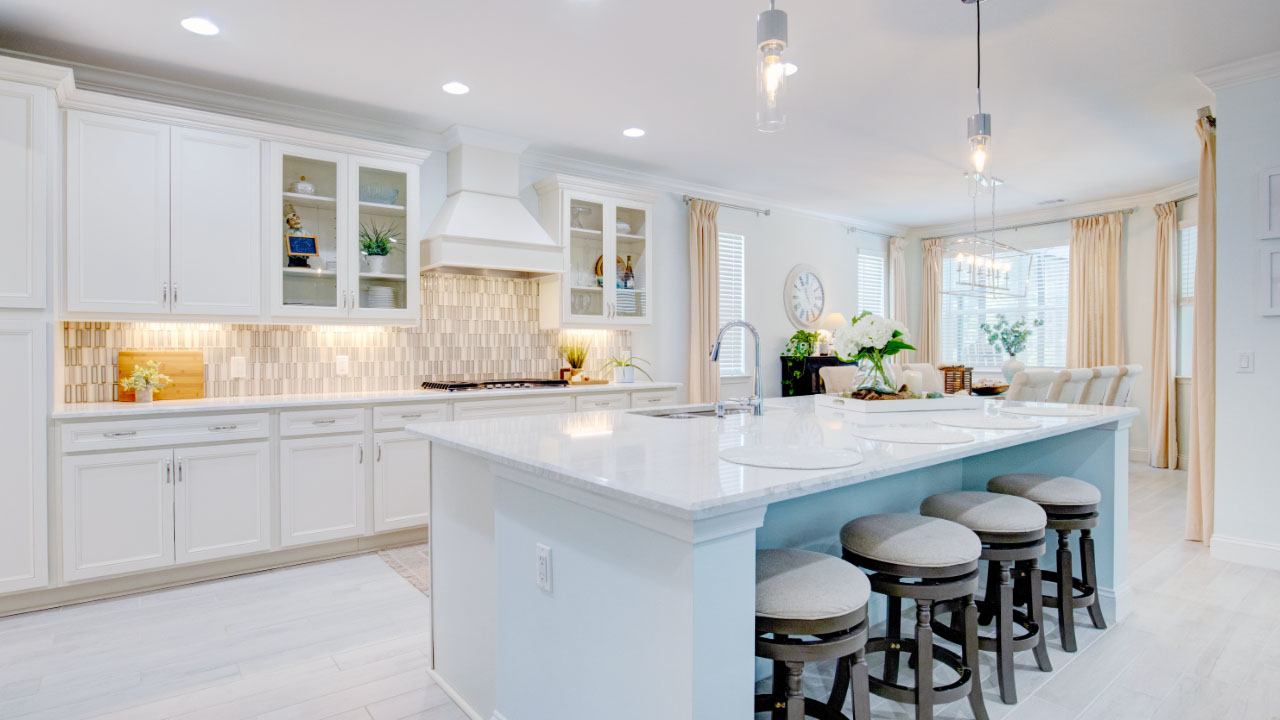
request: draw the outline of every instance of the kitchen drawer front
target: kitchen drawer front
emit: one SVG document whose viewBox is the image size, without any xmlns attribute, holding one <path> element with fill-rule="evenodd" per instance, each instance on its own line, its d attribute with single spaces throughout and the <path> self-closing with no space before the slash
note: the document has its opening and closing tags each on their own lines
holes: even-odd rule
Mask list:
<svg viewBox="0 0 1280 720">
<path fill-rule="evenodd" d="M 400 430 L 409 424 L 425 422 L 443 421 L 449 419 L 449 406 L 445 403 L 434 403 L 428 404 L 379 406 L 373 409 L 373 421 L 375 430 Z"/>
<path fill-rule="evenodd" d="M 453 419 L 458 420 L 543 414 L 552 413 L 566 413 L 574 411 L 574 400 L 572 396 L 564 396 L 465 401 L 454 402 Z"/>
<path fill-rule="evenodd" d="M 72 453 L 211 442 L 222 442 L 269 438 L 269 416 L 266 412 L 208 416 L 186 416 L 77 423 L 64 423 L 61 430 L 62 452 Z"/>
<path fill-rule="evenodd" d="M 637 391 L 631 393 L 631 404 L 633 408 L 656 407 L 675 404 L 677 401 L 677 392 L 673 389 L 668 390 L 659 390 Z"/>
<path fill-rule="evenodd" d="M 362 432 L 365 428 L 365 408 L 340 408 L 325 410 L 285 411 L 280 413 L 280 435 L 283 437 Z"/>
<path fill-rule="evenodd" d="M 628 393 L 608 393 L 606 394 L 598 394 L 580 395 L 576 397 L 576 409 L 580 411 L 601 410 L 626 409 L 630 407 L 630 399 Z"/>
</svg>

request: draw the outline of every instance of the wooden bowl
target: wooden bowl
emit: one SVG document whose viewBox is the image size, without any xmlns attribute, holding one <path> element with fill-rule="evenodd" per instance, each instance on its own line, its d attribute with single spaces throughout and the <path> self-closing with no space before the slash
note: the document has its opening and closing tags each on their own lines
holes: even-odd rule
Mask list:
<svg viewBox="0 0 1280 720">
<path fill-rule="evenodd" d="M 978 396 L 995 396 L 1007 392 L 1009 388 L 1008 384 L 993 386 L 973 386 L 970 390 L 971 394 Z"/>
</svg>

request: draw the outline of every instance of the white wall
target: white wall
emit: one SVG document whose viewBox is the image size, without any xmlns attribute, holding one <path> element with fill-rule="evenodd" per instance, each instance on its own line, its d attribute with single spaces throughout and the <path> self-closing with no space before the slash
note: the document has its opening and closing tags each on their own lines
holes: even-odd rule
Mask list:
<svg viewBox="0 0 1280 720">
<path fill-rule="evenodd" d="M 1275 77 L 1217 91 L 1216 115 L 1219 119 L 1217 169 L 1218 195 L 1216 347 L 1216 499 L 1215 530 L 1211 545 L 1214 554 L 1231 559 L 1280 568 L 1280 525 L 1275 514 L 1280 505 L 1280 444 L 1275 441 L 1280 415 L 1280 318 L 1259 315 L 1260 286 L 1255 221 L 1258 204 L 1258 178 L 1260 169 L 1280 165 L 1280 137 L 1275 120 L 1280 117 L 1280 79 Z M 1255 352 L 1254 374 L 1237 373 L 1234 361 L 1241 352 Z"/>
</svg>

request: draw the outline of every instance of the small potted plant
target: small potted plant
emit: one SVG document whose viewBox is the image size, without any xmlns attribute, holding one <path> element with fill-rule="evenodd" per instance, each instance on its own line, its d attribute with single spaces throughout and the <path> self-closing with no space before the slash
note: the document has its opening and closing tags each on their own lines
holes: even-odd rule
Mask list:
<svg viewBox="0 0 1280 720">
<path fill-rule="evenodd" d="M 998 352 L 1007 353 L 1009 357 L 1002 366 L 1002 371 L 1006 381 L 1011 383 L 1014 375 L 1025 368 L 1025 364 L 1015 356 L 1023 351 L 1032 333 L 1032 328 L 1044 325 L 1043 319 L 1037 319 L 1030 323 L 1024 318 L 1010 324 L 1003 314 L 997 314 L 995 324 L 982 323 L 980 327 L 987 336 L 988 343 Z"/>
<path fill-rule="evenodd" d="M 634 383 L 635 371 L 639 370 L 650 381 L 654 380 L 649 373 L 637 363 L 648 363 L 648 360 L 629 355 L 624 357 L 610 357 L 601 368 L 602 373 L 613 367 L 615 383 Z"/>
<path fill-rule="evenodd" d="M 369 268 L 369 272 L 377 274 L 383 273 L 385 268 L 385 259 L 390 254 L 391 244 L 398 242 L 393 235 L 398 234 L 398 229 L 391 224 L 381 228 L 376 222 L 372 222 L 367 226 L 360 224 L 359 236 L 362 253 L 365 257 Z"/>
<path fill-rule="evenodd" d="M 560 346 L 560 352 L 570 367 L 570 382 L 576 382 L 582 373 L 591 345 L 590 337 L 580 336 L 569 336 L 563 340 Z"/>
<path fill-rule="evenodd" d="M 794 396 L 802 392 L 798 382 L 804 377 L 807 358 L 815 354 L 819 334 L 815 331 L 797 330 L 788 341 L 781 357 L 783 396 Z"/>
<path fill-rule="evenodd" d="M 153 401 L 153 392 L 163 388 L 171 382 L 171 378 L 160 372 L 160 363 L 156 361 L 150 361 L 144 366 L 135 365 L 130 376 L 120 381 L 121 387 L 126 390 L 133 390 L 135 394 L 135 402 L 144 403 Z"/>
</svg>

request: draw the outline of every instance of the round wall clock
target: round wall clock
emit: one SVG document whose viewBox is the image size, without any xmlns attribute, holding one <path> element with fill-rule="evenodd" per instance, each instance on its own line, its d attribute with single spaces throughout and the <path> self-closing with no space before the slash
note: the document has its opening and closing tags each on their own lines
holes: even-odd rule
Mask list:
<svg viewBox="0 0 1280 720">
<path fill-rule="evenodd" d="M 787 315 L 796 328 L 811 330 L 816 327 L 823 314 L 825 303 L 825 291 L 816 268 L 805 264 L 801 264 L 794 267 L 790 272 L 785 283 L 783 300 Z"/>
</svg>

